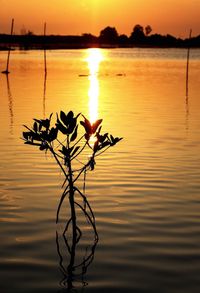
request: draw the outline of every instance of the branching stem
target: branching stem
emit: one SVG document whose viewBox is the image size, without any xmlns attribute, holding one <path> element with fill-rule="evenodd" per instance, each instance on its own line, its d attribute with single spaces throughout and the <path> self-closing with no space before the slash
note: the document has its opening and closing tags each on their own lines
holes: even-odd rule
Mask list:
<svg viewBox="0 0 200 293">
<path fill-rule="evenodd" d="M 57 155 L 54 151 L 52 147 L 49 147 L 49 148 L 55 159 L 59 166 L 63 172 L 66 178 L 68 176 L 62 165 L 57 157 Z"/>
</svg>

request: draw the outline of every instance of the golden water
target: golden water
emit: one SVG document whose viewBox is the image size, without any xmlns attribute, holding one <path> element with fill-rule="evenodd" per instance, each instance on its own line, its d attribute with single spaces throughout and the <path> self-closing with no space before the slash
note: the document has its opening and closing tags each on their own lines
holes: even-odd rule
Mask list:
<svg viewBox="0 0 200 293">
<path fill-rule="evenodd" d="M 180 293 L 189 292 L 196 293 L 200 291 L 200 117 L 200 50 L 191 50 L 189 77 L 189 91 L 186 97 L 186 51 L 178 49 L 113 49 L 107 50 L 91 49 L 89 50 L 47 51 L 47 75 L 45 80 L 43 54 L 39 51 L 15 51 L 11 53 L 10 74 L 7 79 L 5 75 L 0 75 L 0 154 L 0 292 L 60 292 L 63 285 L 55 239 L 56 230 L 62 231 L 62 224 L 55 226 L 55 214 L 59 198 L 61 194 L 62 177 L 52 157 L 24 144 L 20 138 L 23 130 L 23 124 L 31 125 L 33 118 L 41 118 L 55 112 L 72 110 L 77 113 L 81 112 L 91 120 L 103 118 L 103 130 L 124 138 L 115 148 L 99 157 L 95 171 L 88 174 L 87 193 L 95 214 L 100 239 L 95 252 L 94 259 L 83 279 L 89 284 L 84 288 L 85 292 L 159 292 Z M 0 52 L 0 70 L 4 70 L 6 59 L 6 52 Z M 81 245 L 79 252 L 84 251 L 87 239 Z M 79 293 L 82 286 L 79 282 Z"/>
</svg>

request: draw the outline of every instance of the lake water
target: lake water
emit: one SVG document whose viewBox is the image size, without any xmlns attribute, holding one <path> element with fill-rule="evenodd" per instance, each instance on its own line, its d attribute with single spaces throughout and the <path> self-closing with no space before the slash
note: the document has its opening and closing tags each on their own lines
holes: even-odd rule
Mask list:
<svg viewBox="0 0 200 293">
<path fill-rule="evenodd" d="M 7 79 L 2 73 L 0 79 L 0 213 L 0 293 L 21 292 L 107 292 L 196 293 L 200 292 L 200 49 L 191 49 L 190 56 L 188 95 L 186 95 L 186 49 L 118 49 L 100 50 L 68 50 L 47 51 L 47 75 L 45 80 L 43 55 L 43 51 L 11 51 L 10 73 Z M 56 211 L 62 188 L 63 177 L 51 156 L 23 143 L 21 139 L 24 124 L 32 125 L 32 118 L 48 117 L 51 112 L 58 112 L 62 110 L 67 111 L 81 112 L 91 119 L 103 118 L 103 130 L 124 138 L 113 148 L 98 158 L 95 170 L 87 174 L 87 195 L 95 213 L 99 237 L 99 241 L 94 252 L 94 259 L 85 271 L 81 267 L 79 276 L 73 278 L 73 284 L 77 291 L 67 290 L 67 276 L 63 274 L 62 268 L 67 268 L 70 261 L 62 235 L 64 219 L 57 225 L 55 223 Z M 80 242 L 76 254 L 78 262 L 93 245 L 91 238 L 86 228 L 85 237 Z M 0 71 L 5 70 L 7 52 L 0 52 Z M 59 238 L 56 243 L 56 231 Z"/>
</svg>

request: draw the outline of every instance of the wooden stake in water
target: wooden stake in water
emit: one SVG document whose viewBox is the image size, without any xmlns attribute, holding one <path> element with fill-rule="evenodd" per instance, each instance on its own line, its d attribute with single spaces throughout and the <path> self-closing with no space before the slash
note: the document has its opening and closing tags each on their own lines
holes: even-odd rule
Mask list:
<svg viewBox="0 0 200 293">
<path fill-rule="evenodd" d="M 46 88 L 47 72 L 47 68 L 46 53 L 46 43 L 45 45 L 46 39 L 46 23 L 44 23 L 44 83 L 43 98 L 43 115 L 45 120 L 46 108 L 45 110 L 46 106 Z"/>
<path fill-rule="evenodd" d="M 46 47 L 45 43 L 46 39 L 45 40 L 46 34 L 46 21 L 44 24 L 44 66 L 45 74 L 47 73 L 47 69 L 46 54 Z"/>
<path fill-rule="evenodd" d="M 9 70 L 7 69 L 9 69 L 9 65 L 10 57 L 11 46 L 9 45 L 8 53 L 7 60 L 6 70 L 1 72 L 4 74 L 9 74 Z M 12 19 L 11 28 L 11 37 L 13 35 L 14 21 L 14 19 Z"/>
<path fill-rule="evenodd" d="M 188 44 L 187 57 L 186 72 L 186 97 L 188 97 L 188 90 L 189 74 L 189 66 L 190 50 L 190 44 Z M 191 37 L 192 33 L 192 29 L 190 29 L 189 37 L 188 41 L 190 42 Z"/>
</svg>

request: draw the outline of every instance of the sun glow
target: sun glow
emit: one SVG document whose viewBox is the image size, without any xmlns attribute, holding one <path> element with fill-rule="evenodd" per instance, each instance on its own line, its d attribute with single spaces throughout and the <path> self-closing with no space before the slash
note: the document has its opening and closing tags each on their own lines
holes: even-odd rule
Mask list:
<svg viewBox="0 0 200 293">
<path fill-rule="evenodd" d="M 86 60 L 88 62 L 89 74 L 90 72 L 89 77 L 90 84 L 88 92 L 89 102 L 89 118 L 91 123 L 93 123 L 97 120 L 98 116 L 98 109 L 99 89 L 99 84 L 98 75 L 100 62 L 103 60 L 103 56 L 101 50 L 96 48 L 93 48 L 88 50 L 88 56 Z"/>
</svg>

